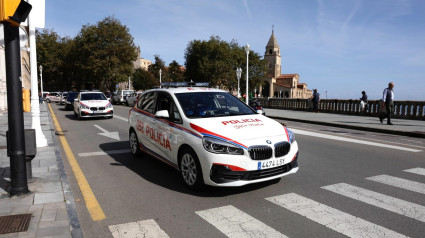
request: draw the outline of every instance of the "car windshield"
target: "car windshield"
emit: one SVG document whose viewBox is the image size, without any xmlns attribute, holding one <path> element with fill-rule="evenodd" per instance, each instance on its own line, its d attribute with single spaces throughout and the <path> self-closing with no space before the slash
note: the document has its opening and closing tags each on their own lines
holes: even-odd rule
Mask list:
<svg viewBox="0 0 425 238">
<path fill-rule="evenodd" d="M 177 93 L 175 94 L 185 114 L 189 118 L 202 118 L 215 117 L 226 116 L 247 115 L 254 114 L 257 112 L 254 111 L 244 103 L 232 95 L 228 93 L 224 92 L 198 92 L 192 93 Z"/>
<path fill-rule="evenodd" d="M 81 95 L 81 101 L 92 100 L 107 100 L 107 99 L 104 94 L 100 93 L 85 93 Z"/>
</svg>

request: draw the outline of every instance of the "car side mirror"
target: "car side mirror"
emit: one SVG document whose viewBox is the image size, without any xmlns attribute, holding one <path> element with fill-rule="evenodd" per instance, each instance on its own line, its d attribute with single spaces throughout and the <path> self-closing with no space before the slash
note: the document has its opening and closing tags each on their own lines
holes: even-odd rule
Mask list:
<svg viewBox="0 0 425 238">
<path fill-rule="evenodd" d="M 74 102 L 78 102 L 79 100 L 78 99 L 74 99 Z"/>
<path fill-rule="evenodd" d="M 159 110 L 161 111 L 157 111 L 155 114 L 156 117 L 161 118 L 169 118 L 169 115 L 168 110 Z"/>
</svg>

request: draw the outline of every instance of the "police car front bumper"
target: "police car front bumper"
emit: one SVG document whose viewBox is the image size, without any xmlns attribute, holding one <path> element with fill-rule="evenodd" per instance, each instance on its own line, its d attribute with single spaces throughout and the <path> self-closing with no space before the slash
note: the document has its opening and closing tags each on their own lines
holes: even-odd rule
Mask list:
<svg viewBox="0 0 425 238">
<path fill-rule="evenodd" d="M 224 165 L 215 164 L 211 167 L 210 178 L 214 183 L 218 184 L 223 185 L 227 183 L 229 185 L 237 183 L 246 183 L 257 182 L 260 180 L 268 180 L 281 177 L 291 173 L 295 173 L 298 169 L 298 151 L 293 160 L 286 164 L 277 167 L 266 169 L 261 170 L 245 171 L 235 171 L 231 170 L 228 166 Z"/>
</svg>

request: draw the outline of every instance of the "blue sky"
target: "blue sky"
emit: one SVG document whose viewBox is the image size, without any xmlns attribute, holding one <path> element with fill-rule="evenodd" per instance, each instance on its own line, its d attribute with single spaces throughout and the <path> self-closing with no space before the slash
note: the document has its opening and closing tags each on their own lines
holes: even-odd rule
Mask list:
<svg viewBox="0 0 425 238">
<path fill-rule="evenodd" d="M 421 0 L 239 0 L 129 0 L 122 1 L 97 0 L 46 0 L 46 28 L 53 29 L 60 35 L 74 37 L 84 24 L 95 24 L 108 16 L 114 16 L 129 28 L 136 45 L 140 46 L 142 58 L 153 60 L 156 53 L 168 64 L 174 60 L 183 65 L 185 48 L 189 42 L 195 39 L 208 40 L 211 35 L 216 35 L 227 42 L 234 39 L 241 45 L 249 43 L 252 50 L 263 55 L 274 24 L 274 33 L 281 48 L 282 64 L 282 73 L 299 73 L 301 82 L 307 83 L 309 89 L 317 88 L 323 98 L 327 93 L 327 98 L 360 98 L 363 90 L 367 92 L 370 99 L 380 99 L 383 90 L 391 80 L 395 83 L 395 92 L 396 100 L 425 100 L 425 13 L 425 1 Z"/>
</svg>

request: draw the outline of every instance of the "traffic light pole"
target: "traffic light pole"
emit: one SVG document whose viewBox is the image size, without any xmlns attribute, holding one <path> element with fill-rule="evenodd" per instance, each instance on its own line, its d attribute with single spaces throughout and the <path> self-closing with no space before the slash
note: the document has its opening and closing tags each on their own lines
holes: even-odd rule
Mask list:
<svg viewBox="0 0 425 238">
<path fill-rule="evenodd" d="M 8 22 L 3 22 L 4 29 L 5 49 L 6 73 L 7 94 L 8 110 L 8 145 L 10 160 L 11 185 L 10 196 L 25 194 L 29 193 L 27 182 L 26 167 L 25 157 L 26 157 L 23 111 L 22 96 L 22 83 L 20 78 L 21 70 L 19 35 L 19 26 L 10 26 Z"/>
</svg>

